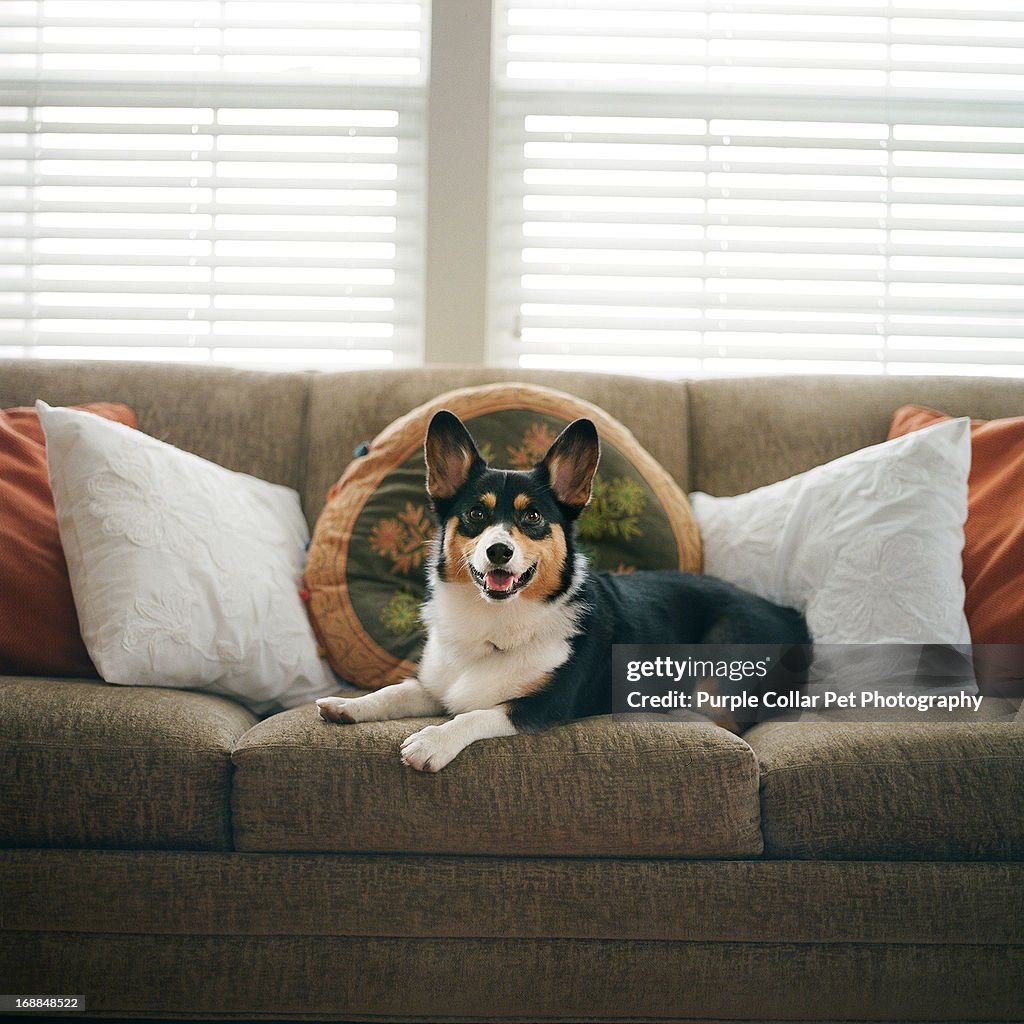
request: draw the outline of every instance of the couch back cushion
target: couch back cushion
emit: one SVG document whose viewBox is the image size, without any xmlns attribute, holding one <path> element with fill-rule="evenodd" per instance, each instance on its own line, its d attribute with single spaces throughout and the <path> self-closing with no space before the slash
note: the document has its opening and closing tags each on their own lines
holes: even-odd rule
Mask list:
<svg viewBox="0 0 1024 1024">
<path fill-rule="evenodd" d="M 717 495 L 735 495 L 780 480 L 870 445 L 885 442 L 894 410 L 909 403 L 937 407 L 955 417 L 993 418 L 1019 415 L 1024 404 L 1024 381 L 987 378 L 908 377 L 877 377 L 829 375 L 694 381 L 689 386 L 692 440 L 690 489 Z"/>
<path fill-rule="evenodd" d="M 543 372 L 513 369 L 433 367 L 421 369 L 324 374 L 313 378 L 310 397 L 310 428 L 308 470 L 304 506 L 317 512 L 323 507 L 328 490 L 339 478 L 359 445 L 369 441 L 400 416 L 441 394 L 459 388 L 511 381 L 557 388 L 598 406 L 622 423 L 685 490 L 689 476 L 689 454 L 687 384 L 599 374 Z"/>
<path fill-rule="evenodd" d="M 106 401 L 125 403 L 136 412 L 139 430 L 232 470 L 243 472 L 301 491 L 305 473 L 305 404 L 310 376 L 302 373 L 273 373 L 173 364 L 78 362 L 61 364 L 43 360 L 0 361 L 0 406 L 31 405 L 39 398 L 54 406 Z"/>
</svg>

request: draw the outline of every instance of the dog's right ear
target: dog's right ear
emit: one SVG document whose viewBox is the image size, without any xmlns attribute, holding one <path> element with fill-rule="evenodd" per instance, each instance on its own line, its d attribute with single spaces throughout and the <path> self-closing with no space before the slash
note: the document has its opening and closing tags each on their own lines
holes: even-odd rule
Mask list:
<svg viewBox="0 0 1024 1024">
<path fill-rule="evenodd" d="M 426 489 L 429 495 L 435 501 L 450 498 L 464 485 L 474 471 L 486 467 L 471 436 L 460 419 L 448 410 L 441 410 L 434 414 L 429 424 L 425 441 L 425 459 L 427 471 Z"/>
</svg>

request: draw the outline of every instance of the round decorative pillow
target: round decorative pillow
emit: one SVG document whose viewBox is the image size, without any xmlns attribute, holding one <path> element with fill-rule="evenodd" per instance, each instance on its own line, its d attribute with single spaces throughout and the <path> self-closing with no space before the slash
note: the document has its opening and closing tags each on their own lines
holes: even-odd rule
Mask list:
<svg viewBox="0 0 1024 1024">
<path fill-rule="evenodd" d="M 601 455 L 590 504 L 577 521 L 577 544 L 595 568 L 617 571 L 676 568 L 699 572 L 701 561 L 700 535 L 686 496 L 667 473 L 622 424 L 594 405 L 557 390 L 522 384 L 504 384 L 458 389 L 418 407 L 385 428 L 330 490 L 310 544 L 304 580 L 311 622 L 332 668 L 341 678 L 365 689 L 376 689 L 415 674 L 416 661 L 425 638 L 418 611 L 426 593 L 426 565 L 435 528 L 426 492 L 423 444 L 429 419 L 439 409 L 449 409 L 464 421 L 486 462 L 501 468 L 529 469 L 541 459 L 559 432 L 571 421 L 584 416 L 594 421 L 601 439 Z"/>
</svg>

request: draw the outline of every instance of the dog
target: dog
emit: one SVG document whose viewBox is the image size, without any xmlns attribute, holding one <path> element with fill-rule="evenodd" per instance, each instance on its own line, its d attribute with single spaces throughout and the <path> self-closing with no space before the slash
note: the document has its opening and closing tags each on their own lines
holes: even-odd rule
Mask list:
<svg viewBox="0 0 1024 1024">
<path fill-rule="evenodd" d="M 401 760 L 423 772 L 439 772 L 469 744 L 611 711 L 612 644 L 762 643 L 803 645 L 811 642 L 803 616 L 715 578 L 678 571 L 639 571 L 623 575 L 591 570 L 574 543 L 574 524 L 588 503 L 601 449 L 593 421 L 579 418 L 566 427 L 532 470 L 501 470 L 486 465 L 464 423 L 446 409 L 432 417 L 425 438 L 426 487 L 438 527 L 428 567 L 429 593 L 421 612 L 428 634 L 416 676 L 357 698 L 326 697 L 317 701 L 320 717 L 331 723 L 355 723 L 447 714 L 449 721 L 420 729 L 401 744 Z"/>
</svg>

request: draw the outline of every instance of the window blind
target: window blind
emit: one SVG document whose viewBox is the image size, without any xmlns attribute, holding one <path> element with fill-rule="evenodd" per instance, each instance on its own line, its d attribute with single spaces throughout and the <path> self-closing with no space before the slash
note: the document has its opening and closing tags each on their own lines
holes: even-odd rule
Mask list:
<svg viewBox="0 0 1024 1024">
<path fill-rule="evenodd" d="M 416 0 L 356 0 L 282 3 L 223 0 L 13 0 L 0 5 L 0 353 L 215 361 L 313 366 L 405 362 L 419 359 L 422 313 L 424 109 L 427 70 L 426 6 Z"/>
<path fill-rule="evenodd" d="M 511 365 L 603 369 L 662 375 L 779 371 L 1024 374 L 1024 10 L 1017 0 L 901 0 L 826 4 L 773 0 L 718 2 L 595 0 L 500 0 L 496 14 L 491 358 Z"/>
</svg>

